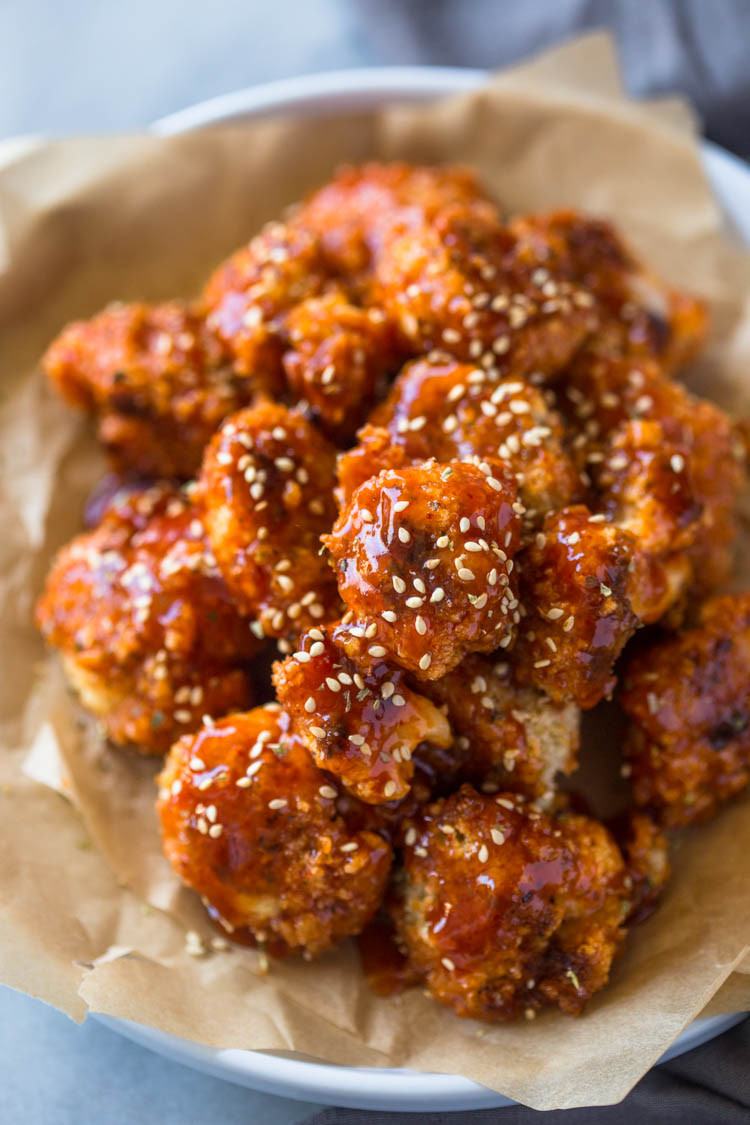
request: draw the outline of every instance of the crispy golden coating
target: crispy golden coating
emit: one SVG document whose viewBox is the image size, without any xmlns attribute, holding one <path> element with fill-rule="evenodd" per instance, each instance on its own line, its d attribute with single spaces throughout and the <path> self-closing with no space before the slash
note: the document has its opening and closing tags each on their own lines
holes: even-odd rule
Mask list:
<svg viewBox="0 0 750 1125">
<path fill-rule="evenodd" d="M 295 305 L 307 298 L 319 295 L 330 282 L 330 272 L 319 241 L 313 233 L 298 226 L 274 222 L 266 225 L 260 233 L 219 267 L 209 279 L 202 293 L 202 306 L 206 312 L 208 323 L 222 341 L 233 358 L 238 371 L 252 375 L 263 372 L 277 378 L 281 373 L 282 343 L 280 333 L 285 314 Z"/>
<path fill-rule="evenodd" d="M 175 742 L 160 774 L 159 811 L 165 853 L 180 878 L 202 896 L 212 914 L 230 931 L 247 930 L 257 941 L 318 955 L 361 929 L 373 915 L 383 895 L 391 861 L 391 848 L 383 838 L 368 831 L 351 831 L 336 810 L 337 786 L 314 766 L 301 740 L 290 729 L 288 717 L 272 705 L 230 717 Z"/>
<path fill-rule="evenodd" d="M 736 536 L 735 510 L 745 480 L 744 447 L 732 422 L 716 405 L 691 395 L 683 386 L 667 378 L 656 363 L 590 355 L 578 357 L 558 394 L 574 435 L 573 445 L 585 460 L 594 485 L 597 504 L 611 520 L 635 535 L 641 548 L 662 563 L 669 576 L 673 601 L 691 586 L 704 593 L 724 583 L 731 573 L 733 542 Z M 657 606 L 644 620 L 656 620 L 665 611 Z"/>
<path fill-rule="evenodd" d="M 446 750 L 453 743 L 446 717 L 428 700 L 408 687 L 404 671 L 385 662 L 385 649 L 369 637 L 364 627 L 340 625 L 311 630 L 301 641 L 299 650 L 274 666 L 273 680 L 278 697 L 317 765 L 336 775 L 353 795 L 369 804 L 383 804 L 406 796 L 414 771 L 413 751 L 424 741 Z"/>
<path fill-rule="evenodd" d="M 458 461 L 441 464 L 432 461 L 399 470 L 387 470 L 360 486 L 340 515 L 330 535 L 324 538 L 336 570 L 341 597 L 359 623 L 375 627 L 373 643 L 387 658 L 420 677 L 434 680 L 456 666 L 467 652 L 507 647 L 514 637 L 518 616 L 513 558 L 520 546 L 520 506 L 514 481 L 499 464 L 479 466 Z"/>
<path fill-rule="evenodd" d="M 579 505 L 549 515 L 533 542 L 518 561 L 521 578 L 520 595 L 525 611 L 517 642 L 510 658 L 519 681 L 534 685 L 557 701 L 571 699 L 586 710 L 611 693 L 615 683 L 612 666 L 639 623 L 633 602 L 649 588 L 649 573 L 641 564 L 633 537 Z"/>
<path fill-rule="evenodd" d="M 426 807 L 414 842 L 405 848 L 402 899 L 395 912 L 399 938 L 414 969 L 422 975 L 432 996 L 461 1016 L 493 1021 L 510 1019 L 524 1011 L 527 1015 L 554 1004 L 567 1014 L 579 1014 L 588 999 L 607 983 L 611 963 L 626 933 L 622 922 L 629 908 L 624 858 L 604 826 L 588 817 L 568 815 L 554 819 L 527 807 L 511 794 L 484 797 L 465 785 L 453 796 Z"/>
<path fill-rule="evenodd" d="M 197 471 L 204 446 L 224 417 L 250 402 L 259 389 L 273 394 L 281 384 L 262 370 L 252 372 L 253 378 L 238 377 L 226 350 L 196 311 L 179 301 L 156 305 L 111 305 L 91 320 L 70 323 L 50 346 L 42 362 L 49 378 L 66 401 L 96 416 L 99 437 L 116 469 L 131 469 L 143 475 L 187 479 Z"/>
<path fill-rule="evenodd" d="M 531 799 L 550 801 L 555 791 L 555 778 L 558 773 L 570 773 L 576 767 L 580 736 L 580 710 L 573 702 L 555 702 L 541 692 L 515 683 L 509 663 L 477 655 L 464 657 L 460 665 L 439 680 L 420 683 L 420 690 L 443 709 L 457 738 L 457 749 L 461 756 L 460 779 L 469 782 L 484 792 L 513 791 Z"/>
<path fill-rule="evenodd" d="M 331 527 L 335 514 L 333 492 L 336 454 L 325 438 L 300 413 L 267 401 L 228 418 L 207 448 L 199 480 L 199 497 L 211 546 L 223 576 L 246 613 L 257 616 L 265 636 L 294 638 L 315 622 L 329 620 L 340 615 L 334 575 L 321 553 L 320 535 Z"/>
<path fill-rule="evenodd" d="M 284 372 L 293 397 L 305 403 L 313 419 L 332 440 L 346 443 L 352 440 L 357 429 L 365 420 L 369 411 L 385 390 L 388 377 L 398 364 L 392 327 L 380 309 L 362 309 L 351 305 L 343 293 L 333 292 L 301 302 L 285 318 L 284 334 L 288 347 L 283 356 Z"/>
<path fill-rule="evenodd" d="M 253 703 L 247 665 L 258 647 L 245 621 L 240 617 L 212 557 L 198 513 L 185 497 L 163 487 L 122 493 L 111 502 L 98 529 L 77 537 L 57 555 L 36 610 L 36 620 L 49 644 L 60 650 L 66 673 L 85 706 L 99 717 L 110 740 L 121 745 L 132 745 L 146 753 L 163 753 L 178 736 L 198 728 L 203 715 L 222 715 Z"/>
<path fill-rule="evenodd" d="M 629 925 L 640 922 L 652 913 L 665 890 L 671 874 L 668 840 L 665 834 L 648 814 L 636 811 L 626 815 L 623 831 L 614 833 L 624 855 L 628 871 L 628 886 L 631 905 L 627 920 Z"/>
<path fill-rule="evenodd" d="M 545 273 L 580 284 L 595 297 L 599 323 L 595 338 L 586 347 L 602 355 L 628 355 L 633 359 L 655 357 L 669 370 L 679 367 L 694 356 L 704 341 L 707 329 L 706 307 L 700 300 L 668 286 L 638 262 L 609 222 L 582 215 L 572 210 L 519 216 L 508 225 L 518 241 L 518 257 L 529 267 L 536 267 L 543 285 Z"/>
<path fill-rule="evenodd" d="M 447 206 L 436 213 L 432 222 L 415 230 L 392 230 L 375 264 L 374 299 L 399 325 L 405 341 L 417 354 L 437 352 L 484 368 L 491 377 L 524 376 L 536 371 L 550 376 L 562 370 L 597 323 L 592 295 L 576 284 L 545 270 L 543 281 L 537 269 L 524 260 L 517 238 L 484 207 L 468 203 Z"/>
<path fill-rule="evenodd" d="M 747 787 L 750 773 L 750 594 L 715 598 L 703 604 L 696 627 L 638 649 L 625 672 L 621 703 L 632 721 L 625 747 L 636 803 L 653 811 L 663 825 L 677 827 L 710 818 L 723 803 Z"/>
<path fill-rule="evenodd" d="M 358 487 L 385 469 L 400 469 L 408 465 L 411 461 L 403 446 L 394 444 L 391 434 L 387 428 L 367 424 L 358 433 L 358 443 L 337 457 L 337 484 L 335 495 L 340 509 L 346 507 Z"/>
<path fill-rule="evenodd" d="M 371 271 L 373 257 L 377 258 L 388 235 L 394 229 L 416 229 L 430 224 L 441 209 L 455 203 L 472 203 L 481 207 L 490 215 L 496 215 L 495 207 L 482 198 L 482 191 L 474 171 L 460 166 L 421 167 L 402 163 L 367 163 L 360 166 L 345 166 L 338 170 L 332 181 L 312 193 L 297 212 L 294 222 L 315 232 L 321 241 L 327 258 L 340 273 L 356 277 L 367 277 Z"/>
<path fill-rule="evenodd" d="M 578 471 L 563 446 L 564 431 L 559 414 L 548 406 L 542 391 L 522 379 L 510 378 L 499 382 L 480 367 L 448 361 L 434 363 L 421 359 L 407 365 L 395 382 L 385 402 L 375 412 L 370 421 L 389 430 L 392 442 L 415 461 L 435 457 L 439 462 L 475 456 L 502 461 L 516 477 L 528 519 L 565 505 L 581 495 L 582 483 Z"/>
</svg>

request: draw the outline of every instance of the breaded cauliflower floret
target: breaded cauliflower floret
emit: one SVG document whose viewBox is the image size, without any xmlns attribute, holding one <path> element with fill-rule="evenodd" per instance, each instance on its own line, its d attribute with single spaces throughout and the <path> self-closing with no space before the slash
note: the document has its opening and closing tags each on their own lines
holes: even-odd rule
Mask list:
<svg viewBox="0 0 750 1125">
<path fill-rule="evenodd" d="M 422 975 L 432 996 L 462 1016 L 492 1021 L 509 1019 L 522 1013 L 530 1015 L 545 1006 L 555 1005 L 567 1014 L 579 1014 L 588 999 L 606 984 L 612 962 L 625 936 L 623 921 L 629 909 L 626 868 L 617 845 L 602 824 L 585 816 L 565 815 L 553 819 L 527 806 L 515 795 L 483 796 L 467 785 L 450 797 L 426 807 L 412 843 L 406 846 L 400 902 L 395 911 L 399 939 L 414 969 Z"/>
<path fill-rule="evenodd" d="M 620 700 L 631 721 L 625 748 L 636 804 L 652 810 L 663 825 L 677 827 L 708 819 L 729 799 L 746 788 L 750 777 L 750 594 L 714 598 L 702 606 L 697 626 L 637 649 L 626 668 Z"/>
<path fill-rule="evenodd" d="M 36 610 L 36 620 L 48 643 L 59 650 L 67 676 L 86 707 L 99 717 L 111 741 L 150 753 L 164 753 L 175 738 L 200 726 L 202 715 L 219 716 L 252 704 L 248 664 L 258 647 L 247 622 L 240 617 L 213 559 L 197 512 L 184 496 L 164 487 L 120 493 L 109 506 L 98 529 L 76 538 L 57 555 Z"/>
<path fill-rule="evenodd" d="M 666 568 L 674 602 L 688 590 L 707 592 L 724 583 L 731 573 L 733 543 L 736 536 L 735 510 L 745 481 L 744 450 L 737 427 L 717 405 L 691 395 L 683 386 L 668 378 L 656 363 L 589 354 L 579 356 L 559 389 L 559 401 L 569 420 L 574 451 L 585 461 L 594 487 L 594 503 L 608 518 L 636 536 L 640 547 Z M 656 620 L 661 614 L 658 607 L 643 620 Z"/>
<path fill-rule="evenodd" d="M 290 729 L 287 717 L 273 704 L 222 720 L 174 743 L 160 776 L 159 809 L 164 850 L 179 877 L 202 896 L 210 912 L 230 931 L 248 931 L 258 942 L 268 942 L 270 947 L 319 954 L 363 928 L 380 904 L 391 864 L 391 848 L 382 837 L 368 831 L 351 831 L 336 809 L 337 785 L 315 767 L 300 739 Z"/>
<path fill-rule="evenodd" d="M 321 551 L 320 535 L 330 529 L 336 512 L 333 491 L 336 454 L 325 438 L 302 415 L 277 404 L 265 402 L 229 418 L 207 448 L 199 480 L 199 497 L 211 545 L 221 572 L 246 613 L 256 615 L 267 636 L 294 638 L 315 622 L 329 620 L 340 615 L 335 578 Z"/>
<path fill-rule="evenodd" d="M 332 441 L 350 443 L 357 429 L 366 419 L 369 411 L 385 391 L 388 377 L 398 366 L 392 327 L 380 309 L 363 309 L 350 305 L 344 293 L 331 293 L 303 301 L 290 311 L 284 322 L 284 335 L 287 347 L 283 357 L 283 367 L 290 391 L 294 398 L 304 403 L 312 418 Z"/>
<path fill-rule="evenodd" d="M 293 221 L 315 232 L 321 242 L 328 260 L 343 274 L 359 279 L 364 287 L 386 238 L 393 229 L 414 229 L 431 223 L 438 212 L 447 205 L 470 202 L 483 208 L 491 215 L 497 214 L 494 207 L 484 199 L 475 173 L 470 169 L 458 166 L 416 166 L 404 163 L 370 163 L 357 166 L 343 166 L 331 181 L 312 193 L 297 211 Z"/>
<path fill-rule="evenodd" d="M 285 316 L 293 306 L 306 299 L 321 294 L 331 282 L 330 271 L 318 239 L 313 233 L 298 226 L 273 222 L 266 225 L 258 235 L 219 266 L 208 280 L 202 292 L 201 302 L 209 324 L 223 342 L 239 371 L 251 375 L 259 369 L 281 374 L 282 339 L 281 330 Z"/>
<path fill-rule="evenodd" d="M 518 257 L 529 266 L 535 266 L 542 285 L 546 274 L 583 285 L 595 298 L 599 324 L 595 338 L 586 346 L 593 351 L 606 355 L 628 355 L 632 359 L 655 357 L 669 370 L 679 367 L 694 356 L 704 341 L 707 329 L 706 307 L 699 299 L 670 287 L 639 263 L 610 223 L 568 209 L 554 212 L 517 216 L 508 226 L 518 241 Z"/>
<path fill-rule="evenodd" d="M 382 804 L 404 797 L 409 791 L 414 769 L 413 753 L 422 741 L 447 750 L 453 740 L 446 718 L 428 699 L 407 687 L 405 672 L 386 663 L 384 648 L 368 637 L 365 627 L 340 625 L 311 630 L 301 641 L 299 650 L 274 666 L 273 680 L 279 699 L 318 766 L 336 775 L 353 795 L 368 804 Z"/>
<path fill-rule="evenodd" d="M 562 370 L 598 322 L 591 295 L 579 285 L 554 274 L 554 268 L 545 270 L 543 280 L 535 267 L 524 260 L 518 240 L 487 208 L 470 202 L 445 207 L 436 214 L 432 222 L 415 230 L 391 231 L 375 263 L 374 299 L 399 326 L 406 343 L 417 355 L 436 351 L 486 370 L 491 378 L 522 377 L 538 371 L 550 376 Z"/>
<path fill-rule="evenodd" d="M 521 379 L 493 380 L 483 368 L 449 361 L 435 364 L 421 358 L 406 366 L 395 382 L 385 402 L 372 414 L 371 423 L 388 428 L 393 445 L 401 447 L 412 462 L 433 457 L 442 462 L 474 456 L 502 461 L 514 475 L 529 519 L 565 505 L 582 493 L 581 477 L 563 445 L 564 432 L 559 415 L 549 407 L 541 390 Z"/>
<path fill-rule="evenodd" d="M 111 304 L 91 320 L 75 322 L 67 326 L 47 350 L 43 363 L 47 375 L 66 401 L 92 414 L 97 420 L 98 436 L 117 470 L 132 470 L 143 476 L 188 479 L 196 472 L 206 443 L 226 416 L 248 404 L 258 392 L 276 393 L 281 384 L 275 373 L 256 366 L 247 378 L 238 375 L 225 348 L 200 315 L 188 305 L 175 301 L 153 306 L 142 304 Z"/>
<path fill-rule="evenodd" d="M 358 623 L 374 628 L 373 641 L 389 660 L 425 679 L 436 679 L 457 665 L 468 651 L 489 651 L 511 643 L 518 618 L 513 558 L 520 545 L 520 512 L 515 483 L 500 465 L 428 462 L 399 470 L 385 471 L 361 485 L 341 513 L 330 535 L 324 537 L 337 573 L 340 595 Z"/>
<path fill-rule="evenodd" d="M 525 611 L 517 642 L 510 659 L 519 682 L 532 684 L 555 700 L 571 699 L 586 710 L 611 693 L 615 683 L 612 666 L 639 623 L 637 610 L 638 598 L 647 596 L 652 603 L 649 571 L 642 566 L 633 537 L 581 506 L 574 506 L 548 516 L 534 542 L 518 559 L 521 578 L 520 595 Z"/>
<path fill-rule="evenodd" d="M 439 680 L 420 682 L 420 689 L 434 702 L 442 707 L 458 740 L 461 778 L 484 792 L 513 791 L 531 799 L 549 801 L 554 795 L 556 774 L 572 772 L 576 765 L 580 738 L 580 709 L 572 702 L 557 702 L 534 688 L 515 684 L 509 663 L 478 655 L 469 655 L 455 669 Z"/>
</svg>

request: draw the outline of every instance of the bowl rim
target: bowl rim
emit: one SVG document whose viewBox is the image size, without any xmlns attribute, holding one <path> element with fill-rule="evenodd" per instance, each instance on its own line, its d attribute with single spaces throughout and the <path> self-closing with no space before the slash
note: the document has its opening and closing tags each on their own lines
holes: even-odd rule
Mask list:
<svg viewBox="0 0 750 1125">
<path fill-rule="evenodd" d="M 192 1067 L 267 1092 L 345 1106 L 406 1111 L 461 1110 L 517 1104 L 504 1095 L 458 1075 L 423 1072 L 402 1068 L 355 1067 L 236 1048 L 214 1048 L 176 1037 L 147 1026 L 98 1014 L 97 1019 L 137 1042 Z M 429 66 L 388 66 L 352 68 L 315 73 L 258 84 L 213 97 L 162 117 L 152 124 L 150 131 L 159 136 L 172 136 L 219 124 L 236 123 L 256 117 L 300 113 L 313 116 L 340 111 L 362 111 L 390 102 L 419 102 L 477 89 L 491 72 L 476 68 Z M 750 168 L 737 157 L 705 139 L 700 143 L 704 167 L 728 221 L 750 245 Z M 745 1012 L 695 1019 L 670 1046 L 659 1062 L 674 1057 L 718 1035 L 744 1018 Z"/>
</svg>

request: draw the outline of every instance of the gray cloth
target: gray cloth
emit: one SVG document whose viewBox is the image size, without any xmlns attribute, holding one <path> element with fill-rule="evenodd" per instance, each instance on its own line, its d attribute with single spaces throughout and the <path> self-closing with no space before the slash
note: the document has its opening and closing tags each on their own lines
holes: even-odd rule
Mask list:
<svg viewBox="0 0 750 1125">
<path fill-rule="evenodd" d="M 371 16 L 368 25 L 376 53 L 388 56 L 389 61 L 495 68 L 512 63 L 583 30 L 608 28 L 616 39 L 626 86 L 631 93 L 638 96 L 680 92 L 691 100 L 701 116 L 707 136 L 743 156 L 750 157 L 750 2 L 746 0 L 556 0 L 375 0 L 361 0 Z"/>
<path fill-rule="evenodd" d="M 618 1106 L 540 1112 L 519 1106 L 459 1113 L 398 1114 L 337 1109 L 329 1109 L 308 1119 L 303 1125 L 426 1125 L 531 1125 L 535 1122 L 539 1125 L 746 1125 L 750 1120 L 750 1020 L 746 1020 L 717 1039 L 651 1071 Z"/>
</svg>

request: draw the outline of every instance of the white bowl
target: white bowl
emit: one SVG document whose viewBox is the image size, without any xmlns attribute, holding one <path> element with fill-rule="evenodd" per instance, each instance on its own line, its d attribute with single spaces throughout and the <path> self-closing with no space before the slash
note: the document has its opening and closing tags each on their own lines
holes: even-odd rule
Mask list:
<svg viewBox="0 0 750 1125">
<path fill-rule="evenodd" d="M 357 1108 L 403 1111 L 465 1110 L 513 1105 L 509 1098 L 460 1076 L 418 1072 L 406 1069 L 349 1067 L 266 1053 L 231 1049 L 216 1049 L 181 1039 L 132 1022 L 99 1016 L 109 1027 L 166 1056 L 197 1069 L 246 1086 L 287 1097 Z M 312 116 L 373 108 L 390 101 L 425 101 L 433 97 L 475 89 L 486 79 L 485 71 L 455 68 L 395 67 L 347 70 L 306 76 L 264 84 L 203 102 L 157 121 L 152 128 L 156 134 L 169 135 L 215 124 L 289 112 Z M 739 160 L 713 144 L 702 143 L 704 167 L 731 226 L 750 244 L 750 170 Z M 674 1057 L 718 1035 L 744 1018 L 744 1013 L 695 1020 L 666 1052 L 661 1061 Z"/>
</svg>

